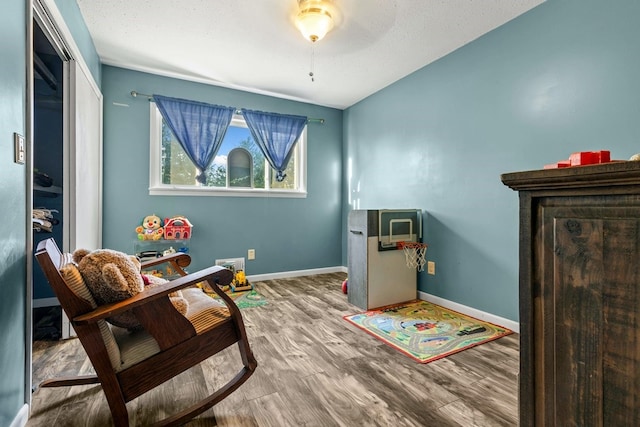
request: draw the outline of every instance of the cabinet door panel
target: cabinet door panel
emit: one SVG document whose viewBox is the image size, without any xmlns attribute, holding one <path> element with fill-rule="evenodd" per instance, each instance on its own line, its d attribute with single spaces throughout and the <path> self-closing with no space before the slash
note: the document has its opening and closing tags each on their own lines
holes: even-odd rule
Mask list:
<svg viewBox="0 0 640 427">
<path fill-rule="evenodd" d="M 538 207 L 534 256 L 533 308 L 534 312 L 534 376 L 536 395 L 536 425 L 566 426 L 640 425 L 638 393 L 640 389 L 640 303 L 638 263 L 640 259 L 640 208 L 637 197 L 584 198 L 578 205 L 572 198 L 542 199 Z"/>
<path fill-rule="evenodd" d="M 602 244 L 602 220 L 572 217 L 568 218 L 556 217 L 554 223 L 554 280 L 553 289 L 555 301 L 555 384 L 555 394 L 556 398 L 555 419 L 559 425 L 592 425 L 587 420 L 602 419 L 602 407 L 601 394 L 598 390 L 602 382 L 602 373 L 601 364 L 603 347 L 602 342 L 603 307 L 602 302 L 603 259 Z"/>
<path fill-rule="evenodd" d="M 640 285 L 640 209 L 628 212 L 628 219 L 606 220 L 604 229 L 605 279 L 603 286 L 603 345 L 604 349 L 602 362 L 603 376 L 603 416 L 607 425 L 640 425 L 640 293 L 638 289 Z"/>
</svg>

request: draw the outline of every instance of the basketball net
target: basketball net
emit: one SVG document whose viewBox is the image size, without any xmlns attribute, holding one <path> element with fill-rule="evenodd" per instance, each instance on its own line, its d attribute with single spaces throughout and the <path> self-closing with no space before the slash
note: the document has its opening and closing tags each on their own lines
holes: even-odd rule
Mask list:
<svg viewBox="0 0 640 427">
<path fill-rule="evenodd" d="M 403 250 L 405 255 L 407 267 L 412 268 L 417 268 L 418 271 L 424 271 L 424 266 L 426 262 L 426 258 L 427 244 L 418 242 L 399 242 L 398 244 Z"/>
</svg>

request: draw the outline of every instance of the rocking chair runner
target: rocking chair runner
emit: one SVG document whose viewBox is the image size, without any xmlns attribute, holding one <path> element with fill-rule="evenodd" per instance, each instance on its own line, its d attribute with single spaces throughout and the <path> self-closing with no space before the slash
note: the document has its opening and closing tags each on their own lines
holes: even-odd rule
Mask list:
<svg viewBox="0 0 640 427">
<path fill-rule="evenodd" d="M 216 284 L 225 285 L 232 281 L 232 272 L 219 266 L 211 267 L 188 275 L 183 269 L 190 264 L 190 256 L 181 252 L 143 263 L 143 268 L 168 262 L 182 277 L 146 290 L 132 298 L 113 304 L 97 306 L 69 254 L 62 254 L 52 238 L 38 243 L 36 257 L 87 354 L 96 372 L 96 376 L 82 376 L 45 380 L 40 387 L 55 387 L 101 383 L 116 426 L 129 426 L 129 419 L 126 403 L 145 393 L 231 345 L 238 343 L 243 367 L 229 382 L 209 396 L 188 408 L 159 422 L 158 425 L 180 425 L 210 408 L 232 393 L 252 375 L 257 365 L 249 345 L 241 314 L 237 306 Z M 128 310 L 133 312 L 145 330 L 132 333 L 108 325 L 105 319 Z M 170 301 L 168 295 L 180 289 L 189 303 L 189 310 L 184 316 L 178 312 Z M 207 282 L 225 304 L 221 306 L 193 285 L 203 281 Z"/>
</svg>

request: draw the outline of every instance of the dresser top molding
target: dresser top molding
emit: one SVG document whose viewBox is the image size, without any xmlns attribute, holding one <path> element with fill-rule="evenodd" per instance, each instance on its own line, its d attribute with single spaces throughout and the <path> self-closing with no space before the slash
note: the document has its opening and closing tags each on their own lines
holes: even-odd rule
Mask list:
<svg viewBox="0 0 640 427">
<path fill-rule="evenodd" d="M 560 189 L 598 188 L 607 187 L 611 188 L 621 186 L 637 186 L 640 192 L 640 161 L 614 161 L 609 163 L 552 169 L 545 169 L 519 172 L 505 173 L 500 176 L 503 184 L 517 191 L 530 191 Z"/>
</svg>

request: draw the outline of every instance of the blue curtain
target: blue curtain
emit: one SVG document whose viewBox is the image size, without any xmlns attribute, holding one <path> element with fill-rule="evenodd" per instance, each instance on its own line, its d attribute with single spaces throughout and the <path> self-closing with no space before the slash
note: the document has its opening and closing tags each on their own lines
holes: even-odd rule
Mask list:
<svg viewBox="0 0 640 427">
<path fill-rule="evenodd" d="M 254 139 L 272 168 L 277 171 L 276 180 L 280 182 L 286 177 L 285 170 L 293 152 L 293 149 L 305 126 L 307 121 L 307 117 L 261 112 L 242 109 L 242 113 L 249 129 Z"/>
<path fill-rule="evenodd" d="M 194 101 L 166 97 L 158 95 L 152 96 L 164 120 L 172 131 L 187 155 L 198 169 L 197 181 L 206 185 L 206 177 L 205 170 L 209 167 L 221 145 L 235 110 L 235 107 L 225 107 Z"/>
</svg>

